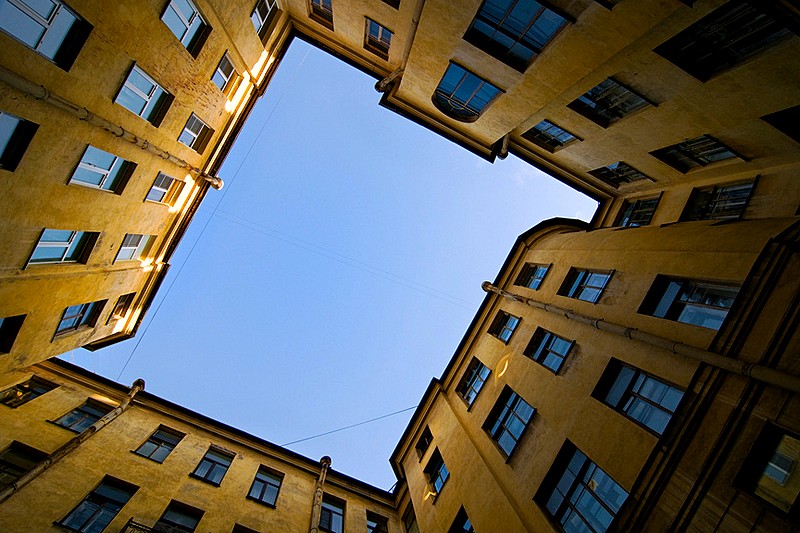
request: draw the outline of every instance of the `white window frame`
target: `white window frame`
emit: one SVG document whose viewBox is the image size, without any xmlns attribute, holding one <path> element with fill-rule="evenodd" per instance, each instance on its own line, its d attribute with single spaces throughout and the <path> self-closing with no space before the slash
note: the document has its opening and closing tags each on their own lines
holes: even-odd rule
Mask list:
<svg viewBox="0 0 800 533">
<path fill-rule="evenodd" d="M 172 6 L 174 1 L 170 0 L 166 7 L 161 19 L 163 23 L 165 14 L 171 9 L 183 24 L 185 28 L 183 34 L 179 37 L 175 35 L 184 46 L 185 48 L 189 43 L 184 41 L 189 34 L 188 42 L 195 36 L 200 29 L 199 27 L 196 32 L 190 33 L 189 31 L 197 18 L 200 19 L 201 24 L 208 25 L 207 21 L 203 18 L 198 9 L 191 0 L 183 0 L 193 9 L 193 13 L 189 19 L 186 19 L 183 13 L 178 9 Z M 165 23 L 172 33 L 172 29 Z"/>
<path fill-rule="evenodd" d="M 376 21 L 366 16 L 366 40 L 368 48 L 381 54 L 388 55 L 391 44 L 391 40 L 394 34 L 392 31 Z M 378 29 L 377 36 L 373 36 L 371 30 L 374 24 Z M 388 39 L 385 38 L 388 33 Z"/>
<path fill-rule="evenodd" d="M 257 32 L 259 32 L 263 29 L 271 14 L 273 9 L 277 9 L 277 4 L 276 0 L 258 0 L 255 5 L 251 15 L 251 19 Z M 262 18 L 259 12 L 258 7 L 262 5 L 266 7 L 266 15 Z"/>
<path fill-rule="evenodd" d="M 159 90 L 163 93 L 167 94 L 166 90 L 142 69 L 138 65 L 134 64 L 114 102 L 127 110 L 149 121 L 150 121 L 153 110 L 150 106 L 153 100 L 160 97 Z M 146 102 L 139 113 L 127 107 L 120 102 L 120 97 L 125 89 L 130 91 L 140 98 Z M 153 87 L 147 94 L 143 92 L 137 87 L 133 83 L 129 83 L 131 76 L 135 72 L 142 76 L 147 82 L 151 83 Z"/>
<path fill-rule="evenodd" d="M 215 70 L 212 80 L 215 84 L 223 93 L 227 93 L 232 86 L 232 82 L 238 77 L 238 72 L 230 59 L 230 57 L 227 52 L 222 57 Z M 215 83 L 214 78 L 219 73 L 225 81 L 224 82 L 222 87 L 221 87 Z M 230 66 L 231 72 L 227 76 L 221 68 L 224 61 Z"/>
<path fill-rule="evenodd" d="M 54 22 L 63 9 L 76 21 L 83 20 L 79 16 L 59 0 L 51 0 L 54 5 L 54 7 L 48 18 L 43 17 L 22 0 L 0 0 L 0 2 L 6 2 L 12 7 L 17 9 L 32 20 L 35 23 L 41 26 L 43 30 L 36 43 L 32 45 L 23 40 L 22 37 L 16 35 L 7 30 L 3 30 L 20 42 L 52 61 L 63 44 L 63 39 L 71 28 L 71 24 L 62 38 L 62 44 L 57 47 L 52 56 L 41 51 L 40 49 L 52 27 Z"/>
<path fill-rule="evenodd" d="M 20 118 L 15 115 L 5 112 L 0 112 L 0 127 L 3 123 L 3 117 L 8 118 L 6 123 L 12 126 L 7 129 L 0 129 L 0 156 L 4 155 L 9 143 L 13 138 L 16 130 L 22 122 L 23 119 Z"/>
<path fill-rule="evenodd" d="M 155 235 L 137 234 L 126 234 L 123 240 L 119 250 L 115 258 L 115 262 L 119 261 L 138 260 L 143 259 L 144 255 L 148 250 L 150 246 L 155 239 Z"/>
<path fill-rule="evenodd" d="M 180 142 L 195 150 L 195 146 L 204 128 L 210 129 L 208 125 L 193 113 L 192 113 L 187 122 L 181 134 L 178 139 Z M 190 128 L 190 124 L 194 120 L 197 125 L 199 122 L 199 130 L 196 132 Z M 192 139 L 190 143 L 187 143 L 180 138 L 185 134 L 188 134 Z"/>
<path fill-rule="evenodd" d="M 147 201 L 168 205 L 173 205 L 174 201 L 183 185 L 183 182 L 177 179 L 167 175 L 162 172 L 159 172 L 154 181 L 145 199 Z M 151 198 L 151 194 L 155 191 L 160 192 L 161 194 L 160 199 Z M 168 184 L 163 183 L 165 180 L 169 180 Z"/>
<path fill-rule="evenodd" d="M 76 178 L 74 172 L 71 177 L 69 183 L 109 191 L 115 190 L 104 186 L 108 180 L 109 176 L 116 167 L 117 172 L 121 171 L 120 167 L 127 161 L 120 157 L 90 145 L 88 145 L 77 167 L 102 176 L 99 184 L 90 183 Z M 114 157 L 114 158 L 108 169 L 83 161 L 90 148 L 103 152 Z M 119 167 L 116 166 L 119 162 Z"/>
<path fill-rule="evenodd" d="M 33 251 L 27 264 L 49 264 L 72 263 L 79 262 L 79 258 L 83 253 L 79 253 L 77 258 L 71 259 L 67 257 L 74 243 L 79 243 L 81 239 L 89 237 L 89 232 L 73 230 L 54 230 L 57 231 L 71 231 L 70 236 L 64 241 L 43 241 L 45 234 L 51 228 L 46 228 L 42 233 Z M 36 252 L 39 248 L 64 248 L 60 259 L 36 260 L 33 258 Z"/>
</svg>

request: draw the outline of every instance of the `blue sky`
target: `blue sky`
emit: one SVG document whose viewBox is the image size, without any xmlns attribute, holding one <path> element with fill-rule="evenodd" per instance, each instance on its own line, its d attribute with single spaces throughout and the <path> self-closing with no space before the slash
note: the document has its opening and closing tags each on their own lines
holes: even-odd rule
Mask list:
<svg viewBox="0 0 800 533">
<path fill-rule="evenodd" d="M 220 172 L 227 185 L 223 191 L 210 191 L 171 262 L 173 266 L 136 338 L 94 353 L 79 349 L 61 357 L 128 385 L 138 377 L 145 378 L 148 391 L 281 445 L 416 405 L 432 377 L 441 375 L 484 296 L 480 282 L 493 279 L 517 236 L 540 221 L 556 216 L 590 219 L 596 203 L 514 157 L 491 164 L 379 105 L 374 79 L 297 39 L 291 46 L 264 97 L 259 101 Z M 387 460 L 413 411 L 288 447 L 315 459 L 327 454 L 333 457 L 333 468 L 388 490 L 395 480 Z"/>
</svg>

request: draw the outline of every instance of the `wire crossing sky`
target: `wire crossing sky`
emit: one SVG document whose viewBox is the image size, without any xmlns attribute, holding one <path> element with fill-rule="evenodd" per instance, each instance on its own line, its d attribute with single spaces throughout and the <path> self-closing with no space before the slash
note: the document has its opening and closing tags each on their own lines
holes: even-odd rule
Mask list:
<svg viewBox="0 0 800 533">
<path fill-rule="evenodd" d="M 480 282 L 493 279 L 518 235 L 544 219 L 559 216 L 591 219 L 596 203 L 514 157 L 491 164 L 379 105 L 374 79 L 297 39 L 291 46 L 264 97 L 257 104 L 220 172 L 228 190 L 210 192 L 173 257 L 167 278 L 136 338 L 96 352 L 78 350 L 61 356 L 102 375 L 128 383 L 139 377 L 146 379 L 148 391 L 199 412 L 316 459 L 330 454 L 335 469 L 386 489 L 396 481 L 387 461 L 413 411 L 432 377 L 441 375 L 483 298 Z"/>
</svg>

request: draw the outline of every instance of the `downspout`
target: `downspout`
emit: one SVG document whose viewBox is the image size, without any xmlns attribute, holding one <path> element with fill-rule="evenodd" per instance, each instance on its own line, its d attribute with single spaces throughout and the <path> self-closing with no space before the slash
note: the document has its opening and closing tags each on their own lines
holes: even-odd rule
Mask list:
<svg viewBox="0 0 800 533">
<path fill-rule="evenodd" d="M 223 182 L 219 177 L 213 176 L 149 142 L 145 139 L 140 138 L 118 125 L 112 123 L 90 112 L 85 108 L 51 92 L 42 85 L 38 85 L 0 66 L 0 81 L 22 92 L 46 103 L 92 125 L 103 129 L 122 139 L 135 145 L 167 161 L 192 173 L 209 182 L 213 188 L 220 190 L 223 186 Z"/>
<path fill-rule="evenodd" d="M 132 385 L 128 394 L 119 406 L 98 420 L 79 434 L 60 447 L 46 458 L 40 462 L 14 482 L 0 491 L 0 505 L 6 500 L 49 468 L 75 450 L 84 442 L 109 423 L 115 419 L 127 409 L 137 393 L 145 388 L 145 382 L 141 379 L 137 379 Z"/>
<path fill-rule="evenodd" d="M 637 329 L 605 321 L 604 319 L 582 314 L 512 293 L 499 288 L 486 281 L 481 285 L 484 291 L 493 293 L 544 311 L 567 318 L 628 339 L 641 342 L 712 366 L 729 372 L 749 377 L 761 382 L 795 392 L 800 392 L 800 377 L 781 371 L 763 366 L 749 363 L 695 347 L 663 337 L 644 332 Z"/>
<path fill-rule="evenodd" d="M 386 77 L 376 83 L 375 88 L 377 92 L 383 93 L 389 88 L 394 80 L 402 77 L 418 28 L 421 15 L 425 3 L 424 0 L 418 0 L 411 22 L 411 30 L 409 31 L 401 59 L 401 66 L 395 70 Z"/>
<path fill-rule="evenodd" d="M 320 473 L 315 485 L 315 491 L 312 509 L 311 520 L 311 526 L 308 533 L 319 533 L 319 526 L 321 514 L 321 508 L 323 496 L 323 489 L 327 473 L 328 470 L 331 464 L 331 458 L 328 456 L 323 456 L 320 461 Z"/>
</svg>

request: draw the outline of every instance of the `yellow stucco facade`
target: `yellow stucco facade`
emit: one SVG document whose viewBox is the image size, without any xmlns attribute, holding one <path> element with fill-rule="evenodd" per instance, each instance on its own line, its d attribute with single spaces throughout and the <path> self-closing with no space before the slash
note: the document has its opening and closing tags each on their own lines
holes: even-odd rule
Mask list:
<svg viewBox="0 0 800 533">
<path fill-rule="evenodd" d="M 375 77 L 381 104 L 492 161 L 512 153 L 600 202 L 591 224 L 559 219 L 543 222 L 519 238 L 442 377 L 434 379 L 391 459 L 400 483 L 390 496 L 333 473 L 336 501 L 346 500 L 347 531 L 364 530 L 367 510 L 388 518 L 389 531 L 586 531 L 784 531 L 798 526 L 798 477 L 797 238 L 800 156 L 800 11 L 789 0 L 611 0 L 487 1 L 407 0 L 193 0 L 183 23 L 169 1 L 107 2 L 72 0 L 53 4 L 78 18 L 58 52 L 25 41 L 27 34 L 0 20 L 0 102 L 5 138 L 0 160 L 0 353 L 1 382 L 11 387 L 37 371 L 66 381 L 45 396 L 2 415 L 18 434 L 3 436 L 51 453 L 64 442 L 64 429 L 49 425 L 28 433 L 25 424 L 60 416 L 88 387 L 118 403 L 120 388 L 67 367 L 29 366 L 79 346 L 95 349 L 134 335 L 168 267 L 170 256 L 209 188 L 221 185 L 216 173 L 255 101 L 264 91 L 293 37 L 303 38 Z M 140 488 L 124 507 L 151 527 L 170 500 L 207 510 L 200 528 L 227 532 L 235 522 L 250 529 L 307 530 L 311 521 L 314 469 L 308 459 L 291 456 L 173 406 L 143 407 L 138 402 L 79 449 L 99 443 L 131 449 L 149 433 L 124 420 L 140 417 L 143 427 L 177 416 L 186 453 L 169 469 L 140 466 L 136 457 L 94 465 L 80 488 L 67 485 L 76 451 L 0 505 L 17 527 L 36 494 L 48 494 L 59 506 L 47 523 L 61 519 L 108 474 Z M 235 521 L 222 507 L 245 493 L 260 453 L 298 469 L 288 506 L 251 512 L 243 499 Z M 212 489 L 185 477 L 210 440 L 221 435 L 237 455 L 223 484 Z M 106 173 L 87 157 L 89 146 L 118 158 Z M 140 70 L 159 91 L 136 96 L 131 74 Z M 80 169 L 109 178 L 121 176 L 116 186 L 87 182 Z M 163 476 L 163 493 L 146 488 L 150 475 Z M 152 97 L 152 107 L 137 112 L 131 102 Z M 23 0 L 0 0 L 7 9 L 22 9 Z M 202 426 L 202 438 L 184 424 Z"/>
<path fill-rule="evenodd" d="M 320 463 L 139 390 L 125 410 L 13 494 L 3 494 L 0 528 L 4 531 L 62 531 L 77 528 L 73 510 L 101 484 L 131 484 L 127 500 L 107 526 L 108 531 L 143 531 L 135 527 L 154 528 L 173 501 L 199 512 L 198 531 L 231 531 L 237 525 L 248 531 L 309 531 L 316 486 L 322 468 Z M 64 362 L 53 361 L 32 367 L 29 371 L 4 376 L 2 388 L 28 383 L 31 378 L 47 382 L 51 389 L 23 403 L 1 405 L 0 418 L 3 434 L 0 449 L 23 444 L 52 456 L 92 421 L 72 423 L 76 418 L 62 418 L 89 400 L 93 406 L 110 410 L 122 404 L 129 390 Z M 328 468 L 322 489 L 325 497 L 341 504 L 343 525 L 349 531 L 366 531 L 368 514 L 383 519 L 389 533 L 403 531 L 396 517 L 393 495 Z M 201 467 L 210 450 L 229 461 L 223 472 L 203 477 Z M 178 441 L 156 453 L 148 443 L 166 430 Z M 257 484 L 257 472 L 268 472 L 275 491 L 261 492 Z"/>
</svg>

